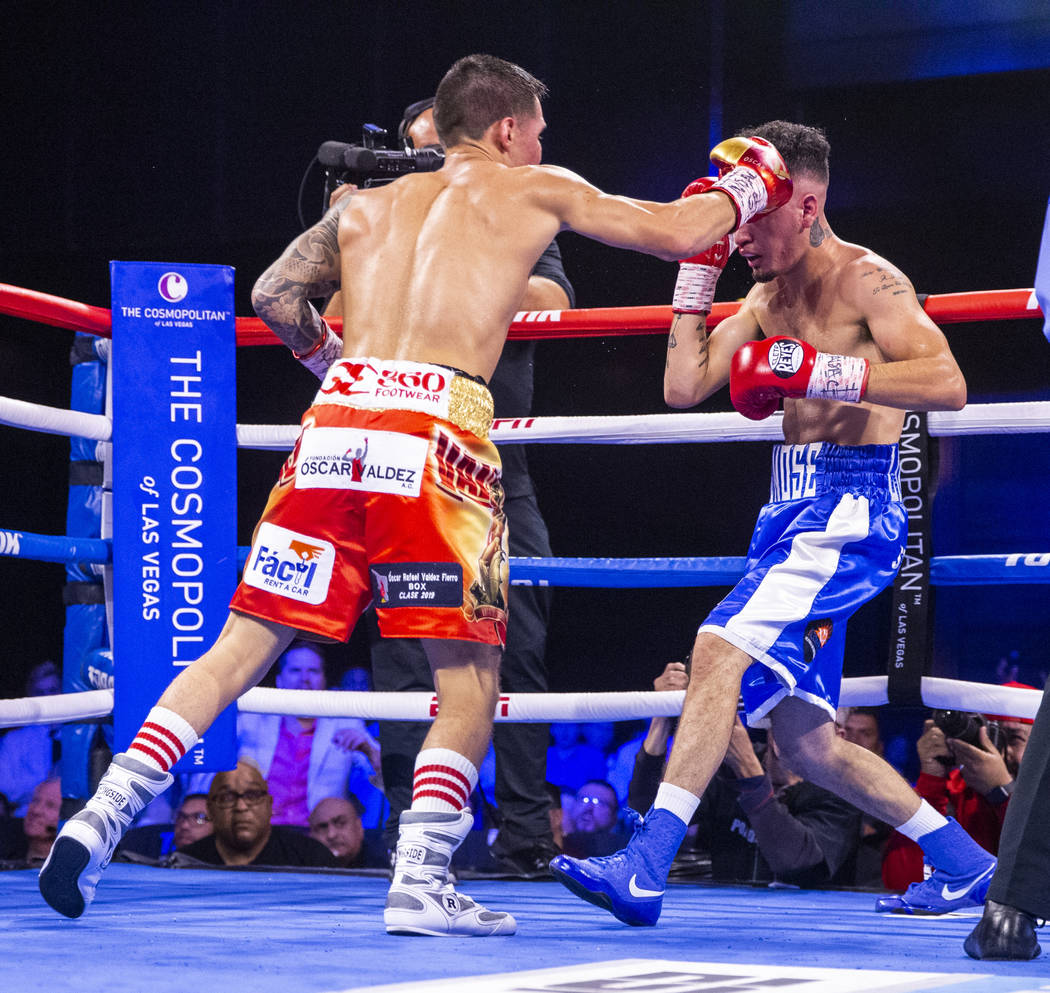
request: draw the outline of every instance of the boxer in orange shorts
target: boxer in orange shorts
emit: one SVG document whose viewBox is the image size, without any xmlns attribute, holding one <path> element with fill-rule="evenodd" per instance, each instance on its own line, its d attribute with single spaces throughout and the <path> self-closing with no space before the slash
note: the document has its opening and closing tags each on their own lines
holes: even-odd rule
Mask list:
<svg viewBox="0 0 1050 993">
<path fill-rule="evenodd" d="M 171 784 L 170 768 L 227 705 L 260 680 L 300 629 L 324 637 L 344 637 L 368 599 L 376 598 L 384 635 L 419 634 L 433 672 L 439 710 L 415 763 L 412 807 L 402 813 L 393 878 L 384 912 L 385 929 L 393 934 L 506 935 L 517 929 L 512 915 L 490 911 L 452 889 L 447 870 L 452 854 L 474 824 L 469 801 L 489 741 L 497 698 L 507 579 L 498 456 L 486 438 L 493 411 L 484 382 L 491 378 L 535 263 L 560 230 L 572 230 L 603 243 L 673 260 L 695 255 L 747 220 L 791 199 L 791 180 L 775 148 L 763 142 L 738 141 L 727 173 L 701 194 L 664 204 L 606 195 L 566 169 L 541 165 L 544 85 L 519 67 L 486 54 L 455 62 L 437 89 L 433 117 L 446 154 L 443 167 L 344 196 L 311 228 L 295 239 L 256 283 L 251 300 L 262 320 L 325 385 L 304 421 L 300 442 L 261 524 L 228 620 L 215 644 L 172 682 L 125 753 L 116 754 L 94 797 L 63 828 L 40 875 L 40 890 L 50 905 L 70 918 L 83 913 L 124 829 L 148 801 Z M 342 291 L 344 341 L 340 342 L 309 301 Z"/>
</svg>

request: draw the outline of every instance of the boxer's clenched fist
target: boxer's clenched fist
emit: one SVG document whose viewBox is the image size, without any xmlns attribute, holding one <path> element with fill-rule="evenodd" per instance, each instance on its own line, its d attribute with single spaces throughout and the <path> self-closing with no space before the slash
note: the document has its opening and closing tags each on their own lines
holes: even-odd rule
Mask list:
<svg viewBox="0 0 1050 993">
<path fill-rule="evenodd" d="M 738 217 L 737 227 L 759 214 L 767 213 L 788 202 L 793 194 L 793 185 L 788 169 L 780 155 L 772 144 L 762 138 L 736 137 L 720 142 L 710 153 L 710 159 L 719 169 L 720 177 L 713 188 L 727 194 L 733 201 Z"/>
<path fill-rule="evenodd" d="M 760 420 L 772 415 L 783 397 L 830 399 L 857 403 L 866 391 L 870 367 L 867 359 L 821 352 L 808 343 L 784 335 L 771 338 L 745 343 L 733 356 L 730 379 L 730 396 L 735 409 L 749 419 Z"/>
</svg>

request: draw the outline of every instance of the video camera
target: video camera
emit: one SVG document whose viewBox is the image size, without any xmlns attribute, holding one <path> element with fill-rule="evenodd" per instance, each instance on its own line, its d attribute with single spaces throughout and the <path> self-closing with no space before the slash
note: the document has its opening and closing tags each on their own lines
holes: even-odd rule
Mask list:
<svg viewBox="0 0 1050 993">
<path fill-rule="evenodd" d="M 361 144 L 350 144 L 334 141 L 326 141 L 318 148 L 317 159 L 326 171 L 326 200 L 332 189 L 344 183 L 352 183 L 361 188 L 368 188 L 388 183 L 408 173 L 434 171 L 440 168 L 444 161 L 444 150 L 430 147 L 417 150 L 413 148 L 391 149 L 376 146 L 377 140 L 387 135 L 387 131 L 374 124 L 364 124 Z"/>
</svg>

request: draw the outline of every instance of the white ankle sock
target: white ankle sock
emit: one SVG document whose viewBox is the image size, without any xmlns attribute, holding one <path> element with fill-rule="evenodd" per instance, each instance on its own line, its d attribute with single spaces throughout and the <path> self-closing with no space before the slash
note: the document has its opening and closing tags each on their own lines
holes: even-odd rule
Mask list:
<svg viewBox="0 0 1050 993">
<path fill-rule="evenodd" d="M 128 756 L 166 773 L 199 739 L 199 735 L 179 714 L 158 706 L 150 711 L 145 722 L 128 749 Z"/>
<path fill-rule="evenodd" d="M 948 823 L 946 818 L 934 809 L 926 800 L 922 800 L 916 813 L 904 823 L 895 829 L 912 840 L 917 842 L 924 836 L 943 827 Z"/>
<path fill-rule="evenodd" d="M 416 758 L 413 786 L 412 811 L 427 811 L 458 812 L 467 806 L 478 779 L 477 769 L 465 756 L 450 749 L 438 748 L 422 749 Z"/>
<path fill-rule="evenodd" d="M 659 787 L 657 795 L 653 805 L 654 809 L 665 809 L 676 815 L 688 826 L 699 803 L 699 798 L 685 789 L 663 782 Z"/>
</svg>

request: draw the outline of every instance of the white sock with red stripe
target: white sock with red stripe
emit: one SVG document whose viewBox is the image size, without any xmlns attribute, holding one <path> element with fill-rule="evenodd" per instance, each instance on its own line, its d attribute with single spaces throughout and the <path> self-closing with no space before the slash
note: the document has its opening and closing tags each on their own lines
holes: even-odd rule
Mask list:
<svg viewBox="0 0 1050 993">
<path fill-rule="evenodd" d="M 145 722 L 128 749 L 127 755 L 165 773 L 191 748 L 196 744 L 200 736 L 179 714 L 158 706 L 150 711 Z"/>
<path fill-rule="evenodd" d="M 415 811 L 458 812 L 467 806 L 478 779 L 478 772 L 475 766 L 461 754 L 449 749 L 439 748 L 429 748 L 419 751 L 415 764 L 411 810 Z"/>
</svg>

